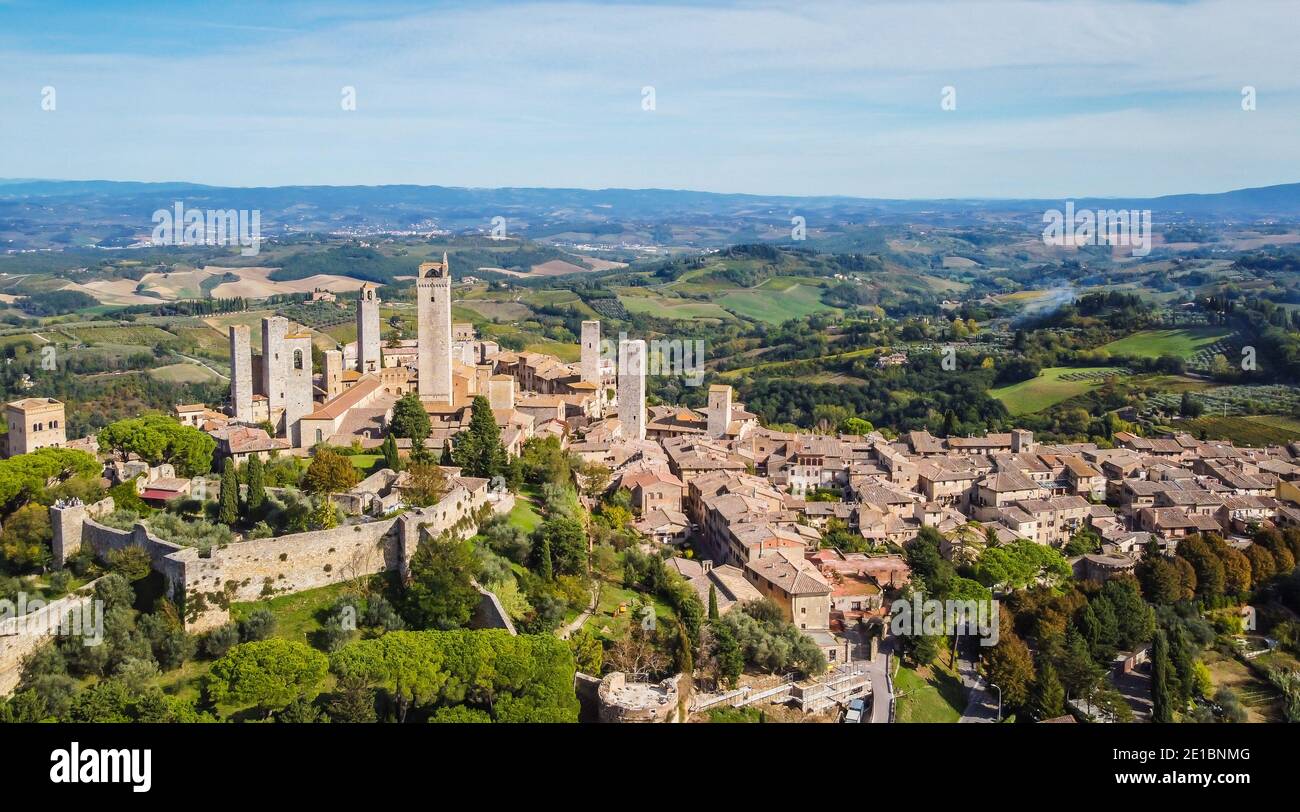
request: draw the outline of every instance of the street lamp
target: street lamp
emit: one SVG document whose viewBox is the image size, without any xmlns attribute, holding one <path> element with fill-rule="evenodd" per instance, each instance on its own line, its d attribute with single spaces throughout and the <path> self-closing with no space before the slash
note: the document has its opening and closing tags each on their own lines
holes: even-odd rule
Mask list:
<svg viewBox="0 0 1300 812">
<path fill-rule="evenodd" d="M 989 685 L 997 690 L 998 701 L 997 714 L 997 722 L 1002 722 L 1002 704 L 1001 691 L 1000 687 L 995 684 L 990 682 Z"/>
</svg>

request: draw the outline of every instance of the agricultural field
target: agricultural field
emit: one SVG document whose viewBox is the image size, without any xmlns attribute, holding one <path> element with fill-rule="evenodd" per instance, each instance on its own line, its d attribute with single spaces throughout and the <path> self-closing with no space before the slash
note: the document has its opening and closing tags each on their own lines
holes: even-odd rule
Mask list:
<svg viewBox="0 0 1300 812">
<path fill-rule="evenodd" d="M 1195 397 L 1204 407 L 1205 416 L 1227 417 L 1261 415 L 1288 415 L 1300 412 L 1300 387 L 1283 384 L 1267 384 L 1263 385 L 1242 385 L 1205 387 L 1195 392 Z M 1182 389 L 1171 389 L 1149 397 L 1144 401 L 1140 410 L 1144 416 L 1175 415 L 1179 413 Z"/>
<path fill-rule="evenodd" d="M 1012 415 L 1029 414 L 1043 410 L 1102 385 L 1107 377 L 1125 374 L 1126 370 L 1113 367 L 1051 367 L 1043 369 L 1036 378 L 989 390 L 989 394 L 1002 401 Z"/>
<path fill-rule="evenodd" d="M 1281 445 L 1300 439 L 1300 420 L 1282 415 L 1259 415 L 1255 416 L 1211 416 L 1172 422 L 1170 428 L 1180 431 L 1185 431 L 1197 437 L 1203 436 L 1209 439 L 1226 439 L 1240 445 L 1258 446 Z"/>
<path fill-rule="evenodd" d="M 1170 355 L 1189 360 L 1206 351 L 1211 350 L 1233 334 L 1231 330 L 1218 327 L 1191 327 L 1185 328 L 1140 331 L 1104 345 L 1100 348 L 1114 355 L 1154 358 Z"/>
<path fill-rule="evenodd" d="M 211 370 L 197 364 L 184 362 L 159 367 L 149 370 L 148 374 L 155 379 L 176 383 L 197 383 L 218 382 L 224 379 Z"/>
<path fill-rule="evenodd" d="M 671 319 L 695 319 L 700 318 L 731 319 L 732 315 L 716 303 L 661 295 L 646 288 L 618 288 L 619 299 L 627 310 L 631 313 L 647 314 L 655 317 Z"/>
<path fill-rule="evenodd" d="M 176 340 L 177 336 L 158 327 L 142 325 L 77 328 L 63 326 L 60 331 L 85 344 L 102 345 L 100 344 L 139 346 L 151 348 L 161 343 Z"/>
<path fill-rule="evenodd" d="M 723 307 L 743 318 L 777 324 L 793 318 L 800 318 L 820 312 L 830 312 L 838 310 L 823 303 L 820 288 L 801 282 L 788 283 L 785 279 L 773 278 L 755 288 L 735 290 L 725 294 L 719 300 Z"/>
</svg>

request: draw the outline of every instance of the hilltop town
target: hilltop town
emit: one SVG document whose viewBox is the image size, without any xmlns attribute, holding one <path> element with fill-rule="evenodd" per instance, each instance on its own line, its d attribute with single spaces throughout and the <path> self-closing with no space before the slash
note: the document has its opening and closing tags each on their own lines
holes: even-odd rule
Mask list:
<svg viewBox="0 0 1300 812">
<path fill-rule="evenodd" d="M 1300 538 L 1300 444 L 1248 448 L 1177 432 L 1155 437 L 1118 430 L 1108 442 L 1043 443 L 1028 428 L 968 437 L 879 430 L 854 417 L 827 433 L 769 429 L 722 383 L 709 384 L 705 408 L 647 403 L 647 377 L 691 373 L 657 341 L 602 338 L 600 320 L 583 320 L 576 363 L 538 352 L 508 350 L 452 319 L 451 265 L 445 257 L 418 267 L 416 340 L 380 340 L 379 287 L 365 283 L 356 292 L 356 341 L 323 352 L 324 369 L 313 369 L 312 337 L 278 314 L 262 317 L 257 355 L 248 324 L 228 327 L 231 372 L 226 405 L 177 404 L 174 414 L 111 423 L 94 437 L 67 437 L 64 403 L 36 396 L 7 404 L 7 477 L 37 476 L 29 488 L 50 496 L 21 509 L 35 528 L 6 557 L 36 567 L 22 582 L 49 599 L 4 620 L 0 673 L 9 717 L 84 719 L 95 693 L 134 677 L 119 713 L 132 719 L 148 696 L 164 719 L 237 716 L 249 707 L 293 719 L 405 717 L 413 703 L 434 716 L 485 715 L 472 701 L 406 697 L 355 660 L 388 656 L 372 646 L 385 639 L 419 659 L 424 646 L 469 645 L 466 634 L 534 649 L 546 701 L 514 682 L 523 720 L 677 721 L 762 715 L 852 721 L 992 721 L 1012 713 L 1042 721 L 1162 720 L 1170 716 L 1249 715 L 1230 691 L 1209 704 L 1209 688 L 1163 682 L 1173 657 L 1205 669 L 1207 622 L 1250 656 L 1278 657 L 1276 637 L 1252 638 L 1256 611 L 1245 601 L 1294 569 Z M 100 601 L 136 606 L 120 631 L 145 647 L 88 664 L 77 648 L 77 622 Z M 258 648 L 271 661 L 298 656 L 314 663 L 297 691 L 269 698 L 227 676 L 237 658 Z M 938 598 L 980 615 L 940 618 L 935 628 L 900 628 L 898 605 Z M 313 596 L 318 640 L 273 633 L 287 596 Z M 945 675 L 962 686 L 960 704 L 927 709 L 920 702 Z M 206 662 L 202 677 L 175 682 L 167 673 L 196 657 Z M 320 697 L 324 668 L 356 690 Z M 1162 612 L 1195 600 L 1200 610 L 1174 623 Z M 906 355 L 881 356 L 881 368 L 907 365 Z"/>
</svg>

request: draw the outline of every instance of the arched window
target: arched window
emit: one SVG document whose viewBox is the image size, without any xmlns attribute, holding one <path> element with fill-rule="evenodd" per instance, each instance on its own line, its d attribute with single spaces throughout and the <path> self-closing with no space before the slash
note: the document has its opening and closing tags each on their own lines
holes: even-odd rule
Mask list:
<svg viewBox="0 0 1300 812">
<path fill-rule="evenodd" d="M 301 350 L 294 350 L 294 369 L 299 370 L 303 369 L 303 354 Z"/>
<path fill-rule="evenodd" d="M 369 300 L 373 300 L 373 290 L 368 289 L 366 292 L 366 298 L 369 302 Z"/>
</svg>

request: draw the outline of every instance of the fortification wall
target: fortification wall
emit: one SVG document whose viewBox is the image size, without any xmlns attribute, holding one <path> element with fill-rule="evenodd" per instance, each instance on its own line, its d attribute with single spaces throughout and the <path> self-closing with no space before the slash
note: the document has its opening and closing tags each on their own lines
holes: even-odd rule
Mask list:
<svg viewBox="0 0 1300 812">
<path fill-rule="evenodd" d="M 102 613 L 96 628 L 92 603 L 94 585 L 93 581 L 74 593 L 47 604 L 43 607 L 18 617 L 10 617 L 0 621 L 0 696 L 6 696 L 16 688 L 21 676 L 22 661 L 31 652 L 57 633 L 61 626 L 70 631 L 79 630 L 91 643 L 97 635 L 102 637 Z M 4 605 L 0 614 L 6 614 L 16 608 Z"/>
</svg>

